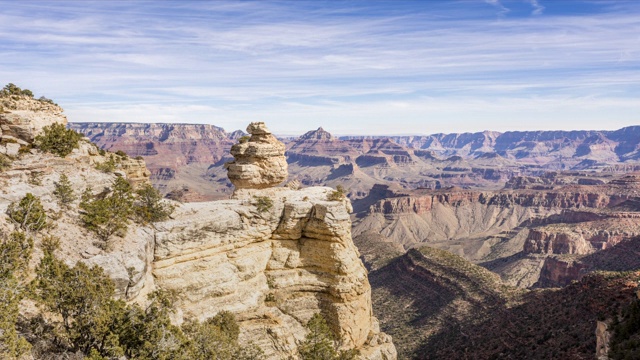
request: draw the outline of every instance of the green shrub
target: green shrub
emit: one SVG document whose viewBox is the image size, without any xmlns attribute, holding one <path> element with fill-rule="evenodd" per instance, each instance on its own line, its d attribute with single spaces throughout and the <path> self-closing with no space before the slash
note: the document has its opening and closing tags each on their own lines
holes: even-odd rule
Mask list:
<svg viewBox="0 0 640 360">
<path fill-rule="evenodd" d="M 7 156 L 3 154 L 0 154 L 0 172 L 4 171 L 10 168 L 12 164 L 12 163 L 11 159 Z"/>
<path fill-rule="evenodd" d="M 50 99 L 45 97 L 46 96 L 40 96 L 42 97 L 38 98 L 38 101 L 45 103 L 54 104 L 52 105 L 57 105 L 54 101 Z"/>
<path fill-rule="evenodd" d="M 84 136 L 71 129 L 67 129 L 64 124 L 56 123 L 43 127 L 43 133 L 35 137 L 35 145 L 43 151 L 55 154 L 61 157 L 64 157 L 71 153 L 74 149 L 79 147 L 79 142 L 82 138 Z"/>
<path fill-rule="evenodd" d="M 80 217 L 86 228 L 96 233 L 100 239 L 106 242 L 113 235 L 118 232 L 126 232 L 128 225 L 128 217 L 132 214 L 133 200 L 132 190 L 130 184 L 123 177 L 117 177 L 114 181 L 109 195 L 102 198 L 94 198 L 89 187 L 83 194 L 80 204 L 80 208 L 84 210 Z"/>
<path fill-rule="evenodd" d="M 95 166 L 96 169 L 103 172 L 107 173 L 111 173 L 115 171 L 116 167 L 116 162 L 115 158 L 113 154 L 110 154 L 109 158 L 105 161 L 101 163 L 97 163 Z M 99 149 L 103 151 L 105 150 Z"/>
<path fill-rule="evenodd" d="M 19 335 L 16 325 L 18 321 L 19 313 L 19 305 L 26 293 L 26 289 L 18 279 L 25 278 L 27 269 L 33 246 L 33 240 L 22 232 L 13 232 L 8 237 L 0 236 L 0 358 L 18 358 L 29 350 L 30 345 L 23 337 Z"/>
<path fill-rule="evenodd" d="M 239 328 L 233 314 L 229 312 L 224 311 L 201 323 L 196 321 L 187 322 L 183 325 L 183 329 L 188 341 L 188 352 L 189 358 L 202 360 L 209 359 L 236 359 L 240 360 L 259 359 L 263 358 L 262 351 L 258 348 L 252 345 L 245 347 L 240 346 L 237 341 L 239 333 Z"/>
<path fill-rule="evenodd" d="M 137 198 L 136 198 L 133 209 L 137 219 L 142 223 L 151 223 L 161 221 L 168 219 L 171 214 L 174 210 L 173 206 L 162 201 L 162 194 L 150 184 L 145 184 L 136 191 Z"/>
<path fill-rule="evenodd" d="M 327 199 L 329 201 L 342 201 L 346 196 L 346 192 L 343 186 L 342 185 L 338 185 L 335 190 L 328 194 Z"/>
<path fill-rule="evenodd" d="M 0 92 L 1 95 L 4 96 L 14 95 L 18 95 L 22 93 L 22 89 L 21 89 L 13 83 L 8 83 L 10 84 L 5 85 L 3 89 Z"/>
<path fill-rule="evenodd" d="M 7 214 L 10 220 L 17 226 L 24 231 L 31 232 L 37 232 L 44 228 L 47 224 L 47 217 L 43 207 L 39 198 L 28 192 L 17 204 L 14 202 L 10 204 L 7 210 Z"/>
<path fill-rule="evenodd" d="M 252 196 L 255 200 L 255 204 L 256 208 L 260 213 L 268 211 L 273 207 L 273 201 L 269 198 L 265 196 Z"/>
<path fill-rule="evenodd" d="M 322 314 L 316 313 L 309 321 L 306 326 L 309 331 L 304 341 L 298 348 L 301 360 L 352 360 L 357 358 L 358 352 L 354 350 L 348 350 L 338 351 L 338 347 L 336 343 L 336 337 L 327 324 Z"/>
<path fill-rule="evenodd" d="M 21 155 L 28 154 L 32 152 L 30 151 L 34 148 L 32 144 L 28 144 L 30 145 L 22 145 L 19 147 L 18 154 Z"/>
<path fill-rule="evenodd" d="M 61 174 L 58 182 L 55 182 L 54 185 L 55 189 L 54 189 L 53 193 L 56 197 L 59 205 L 62 207 L 68 208 L 71 203 L 76 200 L 77 197 L 74 192 L 73 187 L 66 174 Z"/>
<path fill-rule="evenodd" d="M 74 267 L 70 267 L 53 255 L 56 247 L 56 239 L 50 237 L 44 249 L 44 256 L 36 270 L 36 277 L 33 283 L 34 297 L 44 309 L 57 316 L 48 318 L 50 330 L 48 336 L 52 338 L 52 342 L 59 348 L 88 355 L 95 351 L 104 356 L 118 357 L 124 354 L 119 346 L 116 330 L 124 321 L 126 305 L 122 300 L 114 300 L 115 285 L 99 266 L 90 267 L 79 261 Z"/>
<path fill-rule="evenodd" d="M 5 279 L 17 272 L 24 272 L 27 268 L 33 246 L 33 239 L 23 232 L 17 231 L 13 232 L 6 238 L 4 236 L 0 237 L 0 279 Z"/>
<path fill-rule="evenodd" d="M 126 159 L 128 158 L 128 156 L 125 152 L 121 150 L 118 150 L 114 153 L 117 155 L 122 157 Z"/>
<path fill-rule="evenodd" d="M 243 136 L 238 139 L 238 141 L 240 144 L 245 143 L 249 141 L 250 137 L 249 135 L 245 135 L 247 136 Z"/>
</svg>

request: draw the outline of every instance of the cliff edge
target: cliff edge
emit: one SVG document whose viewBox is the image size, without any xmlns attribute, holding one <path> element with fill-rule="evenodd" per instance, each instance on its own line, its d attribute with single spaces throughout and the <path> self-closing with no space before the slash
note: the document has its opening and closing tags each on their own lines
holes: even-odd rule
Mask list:
<svg viewBox="0 0 640 360">
<path fill-rule="evenodd" d="M 351 237 L 350 201 L 343 197 L 336 201 L 327 201 L 333 189 L 325 187 L 297 189 L 286 187 L 255 189 L 257 183 L 259 187 L 276 185 L 284 180 L 283 171 L 284 147 L 273 137 L 267 142 L 258 136 L 269 132 L 262 123 L 252 123 L 247 129 L 253 136 L 248 142 L 240 144 L 243 151 L 233 151 L 236 161 L 246 166 L 229 166 L 230 178 L 252 179 L 238 182 L 232 200 L 184 204 L 173 214 L 173 219 L 157 225 L 153 269 L 153 276 L 157 287 L 175 290 L 180 294 L 178 322 L 185 318 L 205 319 L 225 310 L 236 314 L 241 330 L 241 340 L 250 340 L 260 346 L 269 358 L 279 359 L 297 356 L 297 344 L 304 339 L 306 322 L 319 311 L 340 338 L 342 348 L 359 348 L 362 359 L 396 359 L 396 353 L 390 337 L 381 332 L 371 306 L 371 290 L 366 271 Z"/>
<path fill-rule="evenodd" d="M 49 109 L 5 110 L 1 119 L 4 163 L 0 173 L 0 212 L 5 213 L 10 205 L 30 193 L 39 199 L 52 225 L 46 232 L 60 239 L 58 256 L 71 266 L 78 262 L 101 266 L 114 282 L 117 297 L 144 305 L 148 294 L 158 289 L 174 289 L 178 295 L 173 321 L 178 324 L 190 319 L 204 320 L 224 311 L 230 311 L 236 316 L 240 329 L 240 342 L 258 344 L 268 359 L 297 358 L 299 346 L 308 331 L 304 324 L 315 314 L 320 312 L 338 336 L 341 349 L 359 349 L 361 359 L 396 359 L 396 351 L 390 337 L 381 332 L 371 306 L 371 290 L 366 272 L 351 238 L 350 203 L 347 198 L 331 196 L 334 190 L 326 187 L 298 188 L 294 187 L 272 187 L 286 179 L 286 161 L 283 169 L 284 147 L 269 137 L 272 152 L 260 158 L 259 189 L 249 179 L 247 189 L 241 180 L 230 200 L 183 204 L 175 203 L 176 210 L 169 220 L 150 225 L 130 224 L 127 231 L 115 233 L 107 242 L 82 226 L 79 197 L 62 208 L 53 193 L 64 175 L 78 195 L 89 186 L 96 198 L 109 193 L 116 179 L 124 178 L 135 187 L 147 182 L 150 174 L 142 160 L 102 151 L 86 139 L 79 140 L 78 147 L 63 157 L 43 152 L 32 143 L 44 126 L 66 122 L 61 109 L 53 106 Z M 35 234 L 35 246 L 29 267 L 32 276 L 42 255 L 43 237 Z M 10 233 L 17 226 L 3 215 L 0 219 L 0 233 Z M 259 148 L 264 148 L 264 125 L 252 124 L 250 133 L 263 132 L 253 140 L 261 141 Z M 249 139 L 242 163 L 251 165 L 253 141 Z M 27 316 L 34 316 L 34 308 L 24 303 L 21 311 Z M 240 178 L 247 178 L 238 166 L 235 173 Z"/>
</svg>

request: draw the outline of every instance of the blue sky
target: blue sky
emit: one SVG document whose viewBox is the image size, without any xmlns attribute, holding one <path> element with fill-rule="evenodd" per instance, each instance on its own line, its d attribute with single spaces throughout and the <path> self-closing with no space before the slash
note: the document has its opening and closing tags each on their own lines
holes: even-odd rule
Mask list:
<svg viewBox="0 0 640 360">
<path fill-rule="evenodd" d="M 611 129 L 640 124 L 640 1 L 521 0 L 409 1 L 94 1 L 0 1 L 0 82 L 15 84 L 56 100 L 64 109 L 70 121 L 178 122 L 215 124 L 229 130 L 244 129 L 250 121 L 264 121 L 278 134 L 298 134 L 321 126 L 335 134 L 422 134 L 492 130 Z"/>
</svg>

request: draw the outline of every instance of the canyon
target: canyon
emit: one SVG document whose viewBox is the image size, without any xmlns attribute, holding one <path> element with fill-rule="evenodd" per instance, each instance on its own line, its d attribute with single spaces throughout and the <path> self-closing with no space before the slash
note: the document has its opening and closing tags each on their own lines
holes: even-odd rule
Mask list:
<svg viewBox="0 0 640 360">
<path fill-rule="evenodd" d="M 564 171 L 583 172 L 583 181 L 591 181 L 589 173 L 595 171 L 616 174 L 640 170 L 640 127 L 633 126 L 614 131 L 563 131 L 493 132 L 380 137 L 354 136 L 336 137 L 322 128 L 308 132 L 299 137 L 280 138 L 285 144 L 290 179 L 296 179 L 306 186 L 321 184 L 334 186 L 341 184 L 348 190 L 350 199 L 366 197 L 374 184 L 384 184 L 405 189 L 431 188 L 437 189 L 455 186 L 471 189 L 501 189 L 511 178 L 531 175 L 542 178 L 540 186 L 552 180 L 544 177 L 545 172 Z M 69 127 L 82 133 L 102 148 L 114 151 L 121 150 L 133 157 L 143 156 L 152 174 L 151 180 L 165 193 L 183 190 L 187 201 L 227 198 L 233 189 L 227 179 L 224 163 L 231 160 L 229 153 L 231 146 L 246 133 L 240 130 L 229 132 L 212 125 L 188 124 L 84 123 L 72 123 Z"/>
<path fill-rule="evenodd" d="M 171 322 L 180 324 L 188 320 L 205 320 L 223 311 L 234 314 L 240 329 L 239 342 L 258 345 L 269 359 L 298 358 L 298 345 L 305 340 L 307 322 L 315 314 L 321 313 L 336 337 L 339 348 L 357 350 L 361 359 L 386 360 L 396 359 L 396 350 L 390 336 L 381 331 L 371 305 L 371 290 L 366 271 L 351 237 L 351 202 L 345 197 L 331 197 L 333 189 L 328 187 L 273 187 L 285 181 L 287 171 L 283 144 L 273 137 L 262 123 L 251 124 L 252 137 L 237 144 L 242 150 L 232 151 L 237 167 L 229 171 L 231 181 L 237 181 L 231 200 L 182 203 L 168 200 L 176 209 L 169 220 L 152 224 L 130 224 L 127 231 L 118 233 L 107 241 L 82 226 L 78 198 L 67 207 L 60 206 L 54 194 L 56 184 L 64 174 L 77 194 L 86 188 L 96 197 L 109 195 L 116 179 L 124 178 L 135 188 L 148 184 L 154 173 L 148 170 L 142 158 L 106 152 L 84 138 L 66 157 L 46 153 L 33 146 L 33 141 L 46 125 L 67 123 L 59 107 L 23 111 L 33 101 L 25 98 L 0 117 L 2 141 L 0 150 L 8 159 L 0 174 L 0 209 L 3 213 L 27 194 L 34 194 L 42 203 L 44 212 L 56 222 L 45 234 L 60 239 L 57 255 L 69 266 L 79 263 L 101 266 L 114 283 L 116 296 L 130 303 L 148 304 L 147 295 L 159 289 L 174 291 L 178 296 Z M 28 278 L 33 278 L 36 265 L 43 256 L 44 235 L 35 234 L 34 254 L 30 260 Z M 9 233 L 18 226 L 5 216 L 0 221 L 0 232 Z M 26 318 L 39 316 L 33 305 L 24 304 L 20 309 Z M 264 180 L 259 185 L 239 179 L 255 178 L 255 174 L 245 176 L 256 168 Z M 201 127 L 193 131 L 203 137 L 213 137 L 213 128 Z M 111 171 L 99 166 L 113 161 Z M 20 145 L 19 151 L 12 151 L 14 142 Z M 36 127 L 31 118 L 40 119 Z M 245 152 L 253 155 L 243 159 Z M 144 144 L 147 153 L 153 152 Z"/>
<path fill-rule="evenodd" d="M 343 186 L 353 205 L 351 217 L 353 238 L 371 279 L 373 307 L 383 330 L 393 336 L 400 358 L 443 358 L 447 352 L 426 356 L 459 330 L 482 328 L 480 320 L 509 313 L 515 307 L 537 302 L 546 304 L 547 294 L 531 295 L 533 289 L 570 288 L 576 281 L 594 285 L 592 273 L 607 271 L 631 271 L 640 267 L 640 253 L 635 248 L 640 235 L 640 175 L 633 172 L 639 170 L 640 127 L 629 127 L 614 131 L 553 131 L 459 134 L 375 137 L 359 136 L 337 137 L 320 128 L 296 138 L 283 138 L 290 182 L 303 186 Z M 232 160 L 219 150 L 245 135 L 239 131 L 227 133 L 220 129 L 221 138 L 211 150 L 217 161 L 193 162 L 181 168 L 171 168 L 168 161 L 162 165 L 173 178 L 152 175 L 151 181 L 164 188 L 170 198 L 180 188 L 185 202 L 230 194 L 231 184 L 225 180 L 224 163 Z M 171 127 L 175 133 L 160 140 L 139 137 L 137 141 L 153 141 L 156 148 L 173 146 L 192 125 L 89 124 L 70 124 L 101 146 L 116 150 L 118 142 L 134 141 L 129 133 L 139 126 Z M 583 330 L 596 325 L 595 313 L 589 312 L 581 326 Z M 539 347 L 541 354 L 552 354 L 553 341 Z M 108 135 L 114 128 L 121 128 L 121 138 Z M 192 177 L 186 182 L 179 180 L 180 171 Z M 171 153 L 175 157 L 187 158 L 185 153 Z M 584 355 L 591 351 L 589 345 L 581 350 Z M 587 306 L 586 294 L 580 306 Z"/>
</svg>

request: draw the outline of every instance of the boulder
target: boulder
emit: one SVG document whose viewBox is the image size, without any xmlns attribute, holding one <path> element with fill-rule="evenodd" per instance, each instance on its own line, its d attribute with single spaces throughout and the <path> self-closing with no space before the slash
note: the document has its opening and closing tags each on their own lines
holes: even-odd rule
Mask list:
<svg viewBox="0 0 640 360">
<path fill-rule="evenodd" d="M 230 151 L 235 160 L 225 164 L 228 174 L 229 179 L 236 189 L 262 189 L 276 186 L 283 182 L 288 176 L 288 168 L 285 156 L 285 145 L 274 137 L 263 122 L 253 122 L 247 128 L 247 132 L 252 136 L 246 141 L 241 141 L 233 146 Z"/>
</svg>

